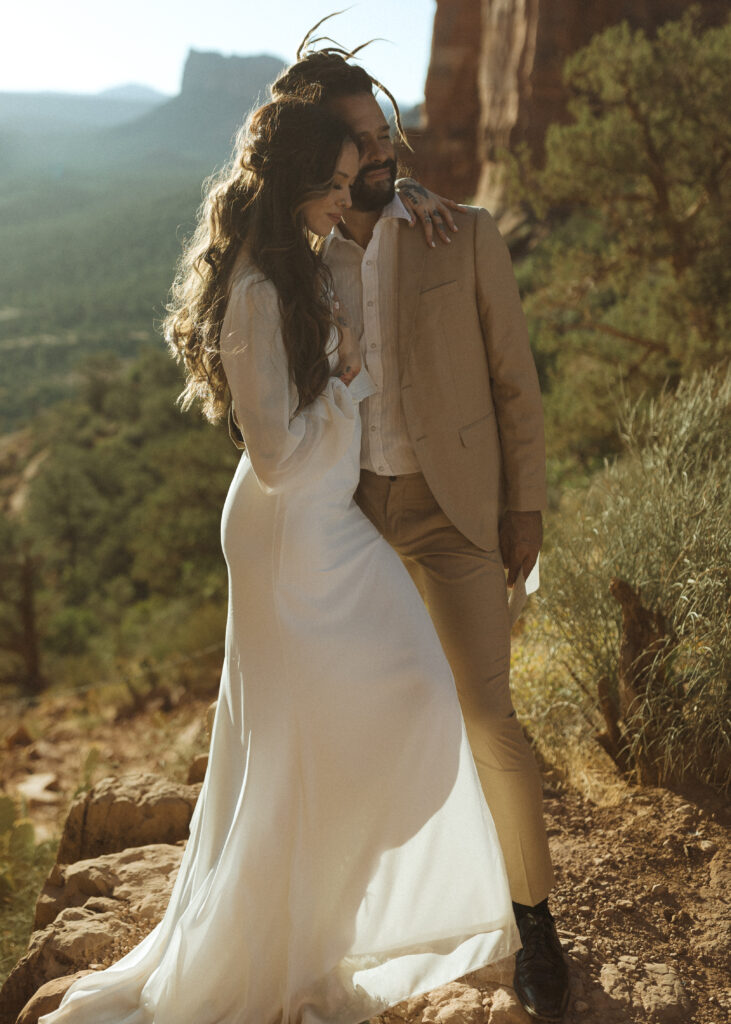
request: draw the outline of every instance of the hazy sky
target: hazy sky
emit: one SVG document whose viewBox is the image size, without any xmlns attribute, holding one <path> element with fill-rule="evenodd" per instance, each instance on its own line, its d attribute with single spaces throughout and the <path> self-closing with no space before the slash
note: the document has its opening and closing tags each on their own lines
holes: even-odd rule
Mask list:
<svg viewBox="0 0 731 1024">
<path fill-rule="evenodd" d="M 178 92 L 185 58 L 189 48 L 232 54 L 268 53 L 291 60 L 305 31 L 324 15 L 347 6 L 343 0 L 171 0 L 18 0 L 4 6 L 0 39 L 0 91 L 56 91 L 88 93 L 131 82 L 149 85 L 171 95 Z M 362 61 L 403 103 L 421 100 L 429 55 L 436 0 L 359 0 L 322 30 L 350 48 L 378 35 L 390 41 L 371 44 Z"/>
</svg>

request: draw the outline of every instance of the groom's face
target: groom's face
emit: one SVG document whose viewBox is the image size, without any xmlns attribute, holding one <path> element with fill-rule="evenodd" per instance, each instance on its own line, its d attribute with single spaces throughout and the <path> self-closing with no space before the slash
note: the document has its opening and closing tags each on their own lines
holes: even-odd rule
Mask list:
<svg viewBox="0 0 731 1024">
<path fill-rule="evenodd" d="M 329 108 L 346 122 L 358 146 L 360 161 L 359 173 L 351 189 L 352 205 L 354 209 L 368 211 L 379 211 L 393 199 L 397 168 L 390 128 L 381 109 L 374 96 L 368 93 L 360 93 L 331 101 Z"/>
</svg>

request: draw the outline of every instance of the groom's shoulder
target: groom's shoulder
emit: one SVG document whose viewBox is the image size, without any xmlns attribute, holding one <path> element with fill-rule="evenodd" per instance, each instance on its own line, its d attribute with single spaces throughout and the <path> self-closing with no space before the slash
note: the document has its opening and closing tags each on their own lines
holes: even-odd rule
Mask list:
<svg viewBox="0 0 731 1024">
<path fill-rule="evenodd" d="M 437 238 L 434 248 L 428 248 L 423 231 L 418 223 L 412 228 L 404 221 L 400 226 L 400 240 L 399 251 L 402 265 L 416 263 L 420 265 L 425 255 L 428 261 L 434 265 L 444 265 L 445 271 L 450 264 L 458 263 L 464 266 L 475 260 L 477 238 L 497 230 L 495 223 L 488 211 L 480 207 L 472 206 L 464 206 L 457 210 L 451 212 L 458 231 L 448 231 L 450 242 L 446 243 Z"/>
<path fill-rule="evenodd" d="M 451 243 L 465 243 L 469 238 L 469 244 L 474 244 L 474 236 L 477 231 L 498 232 L 496 222 L 490 213 L 482 207 L 462 205 L 459 209 L 451 211 L 457 231 L 447 231 Z M 401 221 L 399 227 L 400 233 L 403 238 L 413 238 L 413 242 L 426 246 L 424 233 L 418 220 L 414 227 L 410 227 L 407 221 Z M 450 245 L 435 238 L 436 244 L 432 251 L 436 252 L 450 248 Z M 418 244 L 410 247 L 418 250 Z"/>
<path fill-rule="evenodd" d="M 486 208 L 462 205 L 460 209 L 452 212 L 455 223 L 459 230 L 451 235 L 453 239 L 461 232 L 466 231 L 471 236 L 478 232 L 500 233 L 496 221 Z"/>
</svg>

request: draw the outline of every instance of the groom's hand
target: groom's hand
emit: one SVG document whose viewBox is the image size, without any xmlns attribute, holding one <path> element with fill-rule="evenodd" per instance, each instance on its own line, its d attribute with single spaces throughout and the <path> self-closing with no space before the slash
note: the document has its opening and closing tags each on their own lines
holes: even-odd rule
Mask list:
<svg viewBox="0 0 731 1024">
<path fill-rule="evenodd" d="M 515 511 L 509 510 L 504 513 L 499 526 L 499 543 L 504 565 L 508 571 L 507 586 L 513 586 L 521 569 L 526 580 L 536 561 L 542 544 L 542 515 L 540 511 Z"/>
</svg>

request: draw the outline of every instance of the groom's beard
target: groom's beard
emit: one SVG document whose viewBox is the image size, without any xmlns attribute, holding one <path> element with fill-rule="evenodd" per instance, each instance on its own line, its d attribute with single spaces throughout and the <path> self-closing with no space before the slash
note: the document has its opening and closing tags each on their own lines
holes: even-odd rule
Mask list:
<svg viewBox="0 0 731 1024">
<path fill-rule="evenodd" d="M 363 212 L 372 212 L 382 210 L 395 196 L 395 183 L 397 172 L 397 164 L 393 158 L 379 163 L 372 163 L 360 169 L 351 189 L 351 202 L 354 209 Z M 365 179 L 365 175 L 371 171 L 390 170 L 390 177 L 369 184 Z"/>
</svg>

